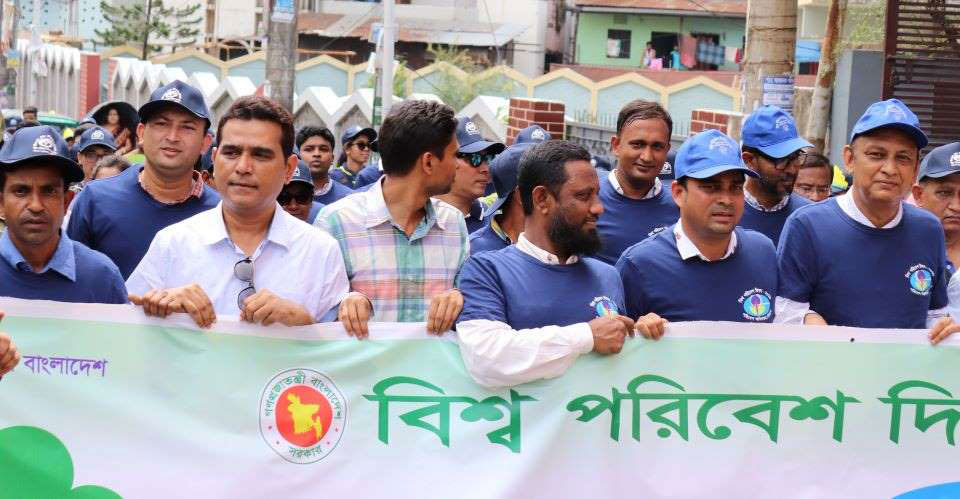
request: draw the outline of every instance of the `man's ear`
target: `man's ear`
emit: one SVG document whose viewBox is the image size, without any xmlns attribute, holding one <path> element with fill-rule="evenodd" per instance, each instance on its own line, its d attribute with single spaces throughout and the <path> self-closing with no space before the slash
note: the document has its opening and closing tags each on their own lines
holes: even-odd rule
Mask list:
<svg viewBox="0 0 960 499">
<path fill-rule="evenodd" d="M 549 212 L 552 196 L 546 186 L 538 185 L 532 191 L 532 198 L 534 211 L 538 211 L 542 214 L 546 214 Z"/>
<path fill-rule="evenodd" d="M 68 188 L 65 192 L 64 199 L 64 212 L 66 213 L 70 205 L 76 194 L 74 191 Z M 2 202 L 2 193 L 0 193 L 0 202 Z"/>
<path fill-rule="evenodd" d="M 912 191 L 913 197 L 916 202 L 918 206 L 922 207 L 924 202 L 924 196 L 923 198 L 924 191 L 924 187 L 919 184 L 914 184 L 912 187 Z"/>
<path fill-rule="evenodd" d="M 295 154 L 291 154 L 287 159 L 285 180 L 284 184 L 288 184 L 292 179 L 296 171 L 298 165 L 299 159 Z"/>
<path fill-rule="evenodd" d="M 674 202 L 678 207 L 678 208 L 682 208 L 685 201 L 685 193 L 686 189 L 680 182 L 676 181 L 671 183 L 671 191 Z"/>
<path fill-rule="evenodd" d="M 138 144 L 142 144 L 145 127 L 145 124 L 142 122 L 138 124 L 136 129 L 137 141 Z"/>
</svg>

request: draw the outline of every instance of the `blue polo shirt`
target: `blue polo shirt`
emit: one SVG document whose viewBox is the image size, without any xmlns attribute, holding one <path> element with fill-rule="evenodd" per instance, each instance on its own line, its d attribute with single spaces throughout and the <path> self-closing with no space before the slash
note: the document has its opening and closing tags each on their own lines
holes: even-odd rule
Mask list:
<svg viewBox="0 0 960 499">
<path fill-rule="evenodd" d="M 510 246 L 510 242 L 504 237 L 497 233 L 491 225 L 493 218 L 490 218 L 488 222 L 480 229 L 470 234 L 470 250 L 471 256 L 482 252 L 499 250 Z"/>
<path fill-rule="evenodd" d="M 475 200 L 471 207 L 470 211 L 467 217 L 465 217 L 465 222 L 467 227 L 467 231 L 471 234 L 481 229 L 486 225 L 490 225 L 481 218 L 483 213 L 483 203 L 479 200 Z"/>
<path fill-rule="evenodd" d="M 352 189 L 357 190 L 374 183 L 381 177 L 383 173 L 376 164 L 368 164 L 358 172 L 354 174 L 344 165 L 339 166 L 331 169 L 329 173 L 330 179 L 340 183 Z"/>
<path fill-rule="evenodd" d="M 749 203 L 744 202 L 744 211 L 741 219 L 739 225 L 744 228 L 757 231 L 767 236 L 776 245 L 778 244 L 783 227 L 788 217 L 794 212 L 801 207 L 812 203 L 811 201 L 796 194 L 791 194 L 787 203 L 782 209 L 771 212 L 762 211 L 754 207 Z"/>
<path fill-rule="evenodd" d="M 314 196 L 314 200 L 324 205 L 331 204 L 355 192 L 354 190 L 341 183 L 330 179 L 331 187 L 329 191 L 324 194 Z"/>
<path fill-rule="evenodd" d="M 579 262 L 568 265 L 547 265 L 513 246 L 501 250 L 486 252 L 471 256 L 462 267 L 458 288 L 464 296 L 464 308 L 457 322 L 473 320 L 488 320 L 504 322 L 516 330 L 541 327 L 552 325 L 565 326 L 589 321 L 600 316 L 618 313 L 623 310 L 623 287 L 615 268 L 592 258 L 581 258 Z"/>
<path fill-rule="evenodd" d="M 603 243 L 602 248 L 594 257 L 611 265 L 615 264 L 625 250 L 656 232 L 675 223 L 680 216 L 678 208 L 674 202 L 668 185 L 664 184 L 657 195 L 649 199 L 638 200 L 629 198 L 617 192 L 608 179 L 609 171 L 605 175 L 601 175 L 599 197 L 605 210 L 598 220 L 597 229 Z"/>
<path fill-rule="evenodd" d="M 316 218 L 321 210 L 325 205 L 316 201 L 312 202 L 310 213 L 309 211 L 307 222 L 312 225 L 316 219 Z"/>
<path fill-rule="evenodd" d="M 38 273 L 34 272 L 5 231 L 0 238 L 0 296 L 28 299 L 81 303 L 97 303 L 118 304 L 127 303 L 127 291 L 117 266 L 104 255 L 76 242 L 61 234 L 58 245 L 47 266 Z"/>
<path fill-rule="evenodd" d="M 754 231 L 736 227 L 737 247 L 727 259 L 707 262 L 697 256 L 683 260 L 680 255 L 675 234 L 672 227 L 629 248 L 621 257 L 616 265 L 624 284 L 627 314 L 634 319 L 652 312 L 671 321 L 705 321 L 772 322 L 775 314 L 774 306 L 779 287 L 775 247 L 767 237 Z"/>
<path fill-rule="evenodd" d="M 947 264 L 944 233 L 939 219 L 924 210 L 904 203 L 902 220 L 897 226 L 887 229 L 869 227 L 854 220 L 843 211 L 835 197 L 827 200 L 802 207 L 788 219 L 782 233 L 778 253 L 781 282 L 780 296 L 798 302 L 807 303 L 831 325 L 873 328 L 902 328 L 925 329 L 928 311 L 947 307 Z"/>
<path fill-rule="evenodd" d="M 154 200 L 140 185 L 138 176 L 144 166 L 135 165 L 115 177 L 90 182 L 74 200 L 67 231 L 70 238 L 106 255 L 117 265 L 124 279 L 131 274 L 146 252 L 154 236 L 159 230 L 206 210 L 216 207 L 220 200 L 218 193 L 205 185 L 200 199 L 193 197 L 182 203 L 170 205 Z"/>
</svg>

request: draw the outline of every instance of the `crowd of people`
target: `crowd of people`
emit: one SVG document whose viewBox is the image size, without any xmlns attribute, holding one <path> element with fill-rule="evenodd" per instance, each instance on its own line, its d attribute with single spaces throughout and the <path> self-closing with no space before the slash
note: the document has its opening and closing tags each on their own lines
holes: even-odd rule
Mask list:
<svg viewBox="0 0 960 499">
<path fill-rule="evenodd" d="M 617 163 L 610 171 L 598 169 L 585 149 L 534 126 L 522 131 L 510 147 L 484 137 L 477 124 L 440 102 L 408 100 L 393 107 L 378 130 L 353 126 L 341 133 L 339 161 L 333 132 L 317 125 L 295 129 L 290 113 L 268 97 L 242 96 L 214 123 L 200 91 L 178 80 L 155 91 L 139 111 L 135 137 L 126 137 L 143 155 L 142 163 L 127 165 L 114 154 L 120 148 L 111 129 L 95 125 L 84 130 L 71 148 L 51 126 L 22 126 L 7 137 L 0 152 L 0 207 L 7 227 L 0 237 L 0 296 L 65 302 L 131 304 L 152 317 L 186 312 L 203 329 L 230 315 L 255 324 L 297 326 L 336 320 L 356 339 L 370 337 L 369 322 L 424 322 L 430 335 L 455 331 L 467 370 L 483 386 L 507 386 L 560 375 L 583 353 L 617 354 L 629 336 L 660 339 L 673 321 L 718 321 L 925 329 L 934 345 L 959 329 L 960 280 L 952 279 L 960 253 L 960 143 L 944 145 L 919 158 L 928 141 L 913 111 L 896 99 L 873 103 L 855 125 L 842 160 L 855 181 L 846 193 L 832 193 L 833 165 L 798 134 L 792 116 L 777 107 L 763 106 L 744 119 L 741 143 L 714 129 L 686 139 L 669 164 L 673 120 L 659 103 L 635 99 L 621 109 L 610 146 Z M 20 355 L 9 336 L 0 333 L 0 376 L 14 368 Z"/>
</svg>

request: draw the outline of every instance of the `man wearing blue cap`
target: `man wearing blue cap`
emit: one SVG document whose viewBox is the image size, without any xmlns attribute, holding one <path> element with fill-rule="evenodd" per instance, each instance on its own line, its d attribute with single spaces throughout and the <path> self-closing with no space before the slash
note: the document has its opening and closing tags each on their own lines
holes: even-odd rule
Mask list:
<svg viewBox="0 0 960 499">
<path fill-rule="evenodd" d="M 662 106 L 655 101 L 635 100 L 623 106 L 618 116 L 616 135 L 611 138 L 611 150 L 617 158 L 617 167 L 611 171 L 602 173 L 600 197 L 605 209 L 598 224 L 598 230 L 604 246 L 596 255 L 600 260 L 613 265 L 627 248 L 672 224 L 678 219 L 679 212 L 672 198 L 670 188 L 665 188 L 659 177 L 666 162 L 672 131 L 672 118 Z"/>
<path fill-rule="evenodd" d="M 331 204 L 355 192 L 351 188 L 330 178 L 330 170 L 334 158 L 333 154 L 335 142 L 333 134 L 326 127 L 306 126 L 297 131 L 296 142 L 299 156 L 309 167 L 315 192 L 314 200 L 323 205 Z"/>
<path fill-rule="evenodd" d="M 79 142 L 76 147 L 77 153 L 77 160 L 84 172 L 84 179 L 82 184 L 85 184 L 91 180 L 94 168 L 100 159 L 115 152 L 117 148 L 112 134 L 104 128 L 97 126 L 85 131 L 80 137 Z"/>
<path fill-rule="evenodd" d="M 789 216 L 800 207 L 809 204 L 808 200 L 793 192 L 799 168 L 806 158 L 805 148 L 813 146 L 799 135 L 793 118 L 779 107 L 768 105 L 757 109 L 745 119 L 742 130 L 742 156 L 744 163 L 759 175 L 755 178 L 748 178 L 745 187 L 745 204 L 743 216 L 740 223 L 742 227 L 760 232 L 770 238 L 774 245 L 778 244 L 783 226 Z"/>
<path fill-rule="evenodd" d="M 330 171 L 330 178 L 352 189 L 358 189 L 370 184 L 378 179 L 381 173 L 375 164 L 367 165 L 377 139 L 377 133 L 373 128 L 353 126 L 346 129 L 341 136 L 341 143 L 342 151 L 336 167 Z"/>
<path fill-rule="evenodd" d="M 524 230 L 516 244 L 503 249 L 473 255 L 465 264 L 458 282 L 466 302 L 456 325 L 464 364 L 476 382 L 489 387 L 509 386 L 562 375 L 580 355 L 593 351 L 603 354 L 614 354 L 620 351 L 627 335 L 633 336 L 635 322 L 621 314 L 624 309 L 623 288 L 615 268 L 585 255 L 593 254 L 600 244 L 595 222 L 604 209 L 598 198 L 598 178 L 587 151 L 571 142 L 551 141 L 532 146 L 521 159 L 518 191 L 526 218 Z"/>
<path fill-rule="evenodd" d="M 520 131 L 515 138 L 514 144 L 523 144 L 527 143 L 538 144 L 552 139 L 552 135 L 539 125 L 534 124 Z"/>
<path fill-rule="evenodd" d="M 314 186 L 309 168 L 303 160 L 299 160 L 293 176 L 284 186 L 277 198 L 279 205 L 286 211 L 295 217 L 308 223 L 312 224 L 320 210 L 324 205 L 314 200 Z"/>
<path fill-rule="evenodd" d="M 0 296 L 20 298 L 85 303 L 127 303 L 126 289 L 118 268 L 106 256 L 70 239 L 59 230 L 71 195 L 67 185 L 83 180 L 83 170 L 67 156 L 66 145 L 57 130 L 48 126 L 37 126 L 18 130 L 0 152 L 0 205 L 6 218 L 7 228 L 0 237 Z"/>
<path fill-rule="evenodd" d="M 472 255 L 482 252 L 503 249 L 517 241 L 520 233 L 524 230 L 525 217 L 517 188 L 519 167 L 523 153 L 536 144 L 525 141 L 525 143 L 515 143 L 493 159 L 490 166 L 493 183 L 496 189 L 496 200 L 483 212 L 484 226 L 470 235 L 470 251 Z"/>
<path fill-rule="evenodd" d="M 456 132 L 459 145 L 457 156 L 458 163 L 456 176 L 449 192 L 436 198 L 455 207 L 464 215 L 468 232 L 472 233 L 482 228 L 484 224 L 482 218 L 484 206 L 480 199 L 484 194 L 490 181 L 490 162 L 506 148 L 503 144 L 488 141 L 483 138 L 477 125 L 470 118 L 459 118 Z"/>
<path fill-rule="evenodd" d="M 726 135 L 716 130 L 707 130 L 688 139 L 678 151 L 675 168 L 676 181 L 671 185 L 673 197 L 679 207 L 680 220 L 671 227 L 629 248 L 616 263 L 624 284 L 627 316 L 636 317 L 652 313 L 671 321 L 696 321 L 773 322 L 778 288 L 776 251 L 772 242 L 761 233 L 737 226 L 744 210 L 744 177 L 756 178 L 757 173 L 743 165 L 738 144 Z"/>
<path fill-rule="evenodd" d="M 163 229 L 157 234 L 144 258 L 127 281 L 131 302 L 141 307 L 147 315 L 163 317 L 175 312 L 187 312 L 200 327 L 209 327 L 219 315 L 239 316 L 242 320 L 263 325 L 278 324 L 293 326 L 318 322 L 334 309 L 348 290 L 343 260 L 337 244 L 331 237 L 296 219 L 277 205 L 277 196 L 297 169 L 298 158 L 293 154 L 294 138 L 293 118 L 282 106 L 265 97 L 252 95 L 238 98 L 220 118 L 217 136 L 220 143 L 214 155 L 215 181 L 223 200 L 218 206 Z"/>
<path fill-rule="evenodd" d="M 955 272 L 956 265 L 960 264 L 960 142 L 955 142 L 935 148 L 926 155 L 921 164 L 917 183 L 912 187 L 913 196 L 918 206 L 928 211 L 939 219 L 944 229 L 948 261 L 951 273 Z"/>
<path fill-rule="evenodd" d="M 207 133 L 210 126 L 210 113 L 199 90 L 178 80 L 154 91 L 139 111 L 141 121 L 137 128 L 138 140 L 145 156 L 144 164 L 134 166 L 117 176 L 92 183 L 77 196 L 66 231 L 71 238 L 105 254 L 115 262 L 125 277 L 129 276 L 146 252 L 154 236 L 160 229 L 216 206 L 219 201 L 217 193 L 205 185 L 200 173 L 194 170 L 199 158 L 212 142 L 212 136 Z"/>
<path fill-rule="evenodd" d="M 778 249 L 781 285 L 778 303 L 779 321 L 875 328 L 930 328 L 930 341 L 937 343 L 960 328 L 944 312 L 947 302 L 947 267 L 944 233 L 937 218 L 924 210 L 901 202 L 916 179 L 919 151 L 928 144 L 915 114 L 898 99 L 873 103 L 853 127 L 850 144 L 844 147 L 844 166 L 854 174 L 854 184 L 846 194 L 800 208 L 787 220 Z M 853 252 L 851 258 L 835 258 Z"/>
</svg>

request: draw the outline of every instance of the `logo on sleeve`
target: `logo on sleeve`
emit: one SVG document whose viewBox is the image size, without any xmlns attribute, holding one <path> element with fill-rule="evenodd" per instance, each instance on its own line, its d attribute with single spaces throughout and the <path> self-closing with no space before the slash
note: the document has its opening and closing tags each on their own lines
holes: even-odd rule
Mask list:
<svg viewBox="0 0 960 499">
<path fill-rule="evenodd" d="M 908 280 L 911 293 L 921 296 L 928 296 L 933 285 L 934 275 L 930 268 L 922 264 L 918 264 L 911 267 L 904 277 Z"/>
<path fill-rule="evenodd" d="M 614 317 L 620 314 L 617 305 L 609 298 L 605 296 L 596 297 L 590 302 L 590 307 L 594 309 L 597 317 Z"/>
<path fill-rule="evenodd" d="M 758 322 L 768 320 L 772 312 L 772 302 L 770 294 L 763 290 L 758 288 L 754 288 L 746 291 L 738 300 L 743 310 L 743 317 L 748 320 Z"/>
</svg>

